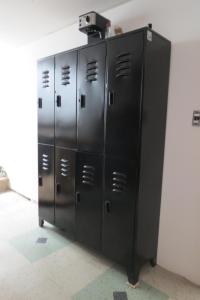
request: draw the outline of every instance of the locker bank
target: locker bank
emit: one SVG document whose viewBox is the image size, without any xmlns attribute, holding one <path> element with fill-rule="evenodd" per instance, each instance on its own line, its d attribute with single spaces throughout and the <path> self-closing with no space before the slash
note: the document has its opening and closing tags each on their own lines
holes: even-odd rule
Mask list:
<svg viewBox="0 0 200 300">
<path fill-rule="evenodd" d="M 164 152 L 170 56 L 171 43 L 148 26 L 140 29 L 105 39 L 89 41 L 87 45 L 48 57 L 38 61 L 38 160 L 39 172 L 38 176 L 39 194 L 39 223 L 42 227 L 46 221 L 64 230 L 68 236 L 101 253 L 126 268 L 129 282 L 134 285 L 138 282 L 140 270 L 144 263 L 149 262 L 152 266 L 156 265 Z"/>
</svg>

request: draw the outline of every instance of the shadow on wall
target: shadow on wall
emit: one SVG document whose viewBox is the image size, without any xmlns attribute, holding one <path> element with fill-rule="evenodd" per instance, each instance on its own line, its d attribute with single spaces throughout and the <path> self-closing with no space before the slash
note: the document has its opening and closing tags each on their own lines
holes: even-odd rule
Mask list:
<svg viewBox="0 0 200 300">
<path fill-rule="evenodd" d="M 190 41 L 172 44 L 172 48 L 170 80 L 166 140 L 164 169 L 160 226 L 159 245 L 158 260 L 159 264 L 176 273 L 181 274 L 200 286 L 200 261 L 199 257 L 200 249 L 200 235 L 199 237 L 200 221 L 199 215 L 200 207 L 200 174 L 200 127 L 192 127 L 192 118 L 193 110 L 199 110 L 200 108 L 200 40 L 198 41 Z"/>
</svg>

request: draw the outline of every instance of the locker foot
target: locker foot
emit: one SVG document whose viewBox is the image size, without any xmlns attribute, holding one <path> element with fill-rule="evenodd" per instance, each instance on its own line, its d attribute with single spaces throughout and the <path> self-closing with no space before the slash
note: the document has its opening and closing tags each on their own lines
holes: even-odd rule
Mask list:
<svg viewBox="0 0 200 300">
<path fill-rule="evenodd" d="M 152 258 L 151 260 L 150 258 L 150 264 L 153 268 L 154 267 L 157 265 L 157 261 L 156 258 Z"/>
<path fill-rule="evenodd" d="M 136 288 L 139 284 L 139 272 L 134 274 L 132 273 L 133 274 L 128 274 L 128 281 L 129 285 L 133 288 Z"/>
<path fill-rule="evenodd" d="M 131 259 L 129 267 L 127 270 L 128 280 L 129 284 L 134 288 L 138 287 L 139 281 L 140 270 L 143 263 L 143 259 L 139 256 L 136 256 Z"/>
<path fill-rule="evenodd" d="M 39 226 L 42 227 L 44 226 L 44 220 L 43 219 L 39 219 Z"/>
<path fill-rule="evenodd" d="M 128 281 L 131 286 L 135 288 L 137 287 L 139 282 L 139 278 L 140 268 L 138 264 L 137 263 L 137 267 L 136 264 L 134 269 L 133 270 L 129 271 L 128 272 Z"/>
</svg>

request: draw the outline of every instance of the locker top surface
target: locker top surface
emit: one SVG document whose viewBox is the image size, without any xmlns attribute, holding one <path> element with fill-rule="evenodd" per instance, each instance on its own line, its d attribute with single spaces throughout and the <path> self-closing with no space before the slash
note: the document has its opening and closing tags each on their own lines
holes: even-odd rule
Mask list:
<svg viewBox="0 0 200 300">
<path fill-rule="evenodd" d="M 75 51 L 79 51 L 82 49 L 89 47 L 91 47 L 98 44 L 105 43 L 106 43 L 112 40 L 124 37 L 130 35 L 140 32 L 142 32 L 144 33 L 148 31 L 152 33 L 153 35 L 157 35 L 160 39 L 164 40 L 169 43 L 171 44 L 170 40 L 169 40 L 160 34 L 153 30 L 147 26 L 134 30 L 130 31 L 117 35 L 101 40 L 100 41 L 89 44 L 87 44 L 74 48 L 60 52 L 54 54 L 49 56 L 43 57 L 39 59 L 38 58 L 38 63 L 43 60 L 51 57 L 55 57 L 55 55 L 61 55 L 59 54 L 69 53 Z"/>
</svg>

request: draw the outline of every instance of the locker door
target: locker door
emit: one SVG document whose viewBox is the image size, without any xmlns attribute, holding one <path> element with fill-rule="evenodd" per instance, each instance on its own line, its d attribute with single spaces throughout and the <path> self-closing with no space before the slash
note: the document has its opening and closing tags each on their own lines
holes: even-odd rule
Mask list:
<svg viewBox="0 0 200 300">
<path fill-rule="evenodd" d="M 78 149 L 81 151 L 102 152 L 103 148 L 104 134 L 104 103 L 105 69 L 105 62 L 106 50 L 105 43 L 100 43 L 100 44 L 92 46 L 87 47 L 79 51 L 78 68 Z"/>
<path fill-rule="evenodd" d="M 101 234 L 102 212 L 102 158 L 101 156 L 83 153 L 78 153 L 78 156 L 76 166 L 76 236 L 78 240 L 96 249 L 100 249 L 101 245 Z"/>
<path fill-rule="evenodd" d="M 38 142 L 46 144 L 54 145 L 54 57 L 51 57 L 40 60 L 38 63 Z"/>
<path fill-rule="evenodd" d="M 56 92 L 55 107 L 55 145 L 59 146 L 71 148 L 76 148 L 76 136 L 77 132 L 76 123 L 76 79 L 77 57 L 77 51 L 70 52 L 55 55 L 55 88 Z"/>
<path fill-rule="evenodd" d="M 56 180 L 55 203 L 55 222 L 56 226 L 66 230 L 69 234 L 74 235 L 75 211 L 75 152 L 61 148 L 56 147 L 56 161 L 55 166 Z"/>
<path fill-rule="evenodd" d="M 136 166 L 134 162 L 121 160 L 107 157 L 105 164 L 105 188 L 104 201 L 103 224 L 103 232 L 102 237 L 103 251 L 107 256 L 124 265 L 127 265 L 131 252 L 133 244 L 134 213 L 134 208 L 136 200 Z"/>
<path fill-rule="evenodd" d="M 106 140 L 106 153 L 109 154 L 121 157 L 132 157 L 136 154 L 138 142 L 137 140 L 138 136 L 138 131 L 140 116 L 140 103 L 141 95 L 142 73 L 143 40 L 143 33 L 135 33 L 109 40 L 108 43 L 107 53 L 108 75 L 107 104 Z"/>
<path fill-rule="evenodd" d="M 39 177 L 38 181 L 39 187 L 39 215 L 40 219 L 46 220 L 52 224 L 54 224 L 54 147 L 52 146 L 45 145 L 39 144 L 38 147 L 38 159 L 39 167 L 38 165 Z"/>
</svg>

